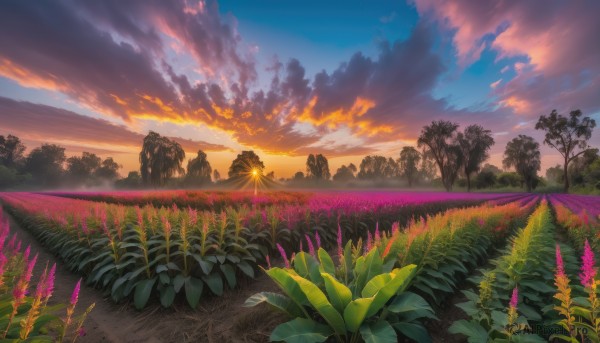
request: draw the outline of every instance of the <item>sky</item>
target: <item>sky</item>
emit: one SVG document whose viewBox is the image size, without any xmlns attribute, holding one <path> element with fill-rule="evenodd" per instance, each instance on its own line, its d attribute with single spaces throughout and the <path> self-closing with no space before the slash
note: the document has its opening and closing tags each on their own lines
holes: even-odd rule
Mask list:
<svg viewBox="0 0 600 343">
<path fill-rule="evenodd" d="M 243 150 L 254 150 L 277 177 L 289 177 L 305 168 L 306 155 L 319 152 L 328 157 L 332 173 L 344 163 L 359 164 L 363 156 L 376 154 L 398 158 L 402 146 L 414 145 L 422 127 L 436 120 L 448 120 L 464 126 L 478 124 L 493 131 L 495 142 L 489 162 L 500 166 L 506 142 L 520 134 L 532 135 L 542 146 L 542 171 L 560 162 L 559 153 L 542 144 L 543 133 L 533 129 L 538 118 L 555 110 L 564 115 L 576 109 L 600 121 L 600 23 L 600 1 L 594 0 L 471 1 L 409 0 L 290 1 L 276 0 L 236 1 L 159 0 L 103 1 L 47 0 L 35 1 L 7 0 L 0 3 L 0 135 L 17 134 L 30 149 L 47 142 L 62 145 L 70 156 L 86 151 L 117 160 L 123 167 L 120 174 L 139 169 L 138 157 L 143 137 L 151 130 L 179 141 L 190 159 L 201 149 L 206 152 L 211 165 L 225 176 L 232 160 Z M 600 148 L 600 127 L 592 136 L 590 144 Z"/>
</svg>

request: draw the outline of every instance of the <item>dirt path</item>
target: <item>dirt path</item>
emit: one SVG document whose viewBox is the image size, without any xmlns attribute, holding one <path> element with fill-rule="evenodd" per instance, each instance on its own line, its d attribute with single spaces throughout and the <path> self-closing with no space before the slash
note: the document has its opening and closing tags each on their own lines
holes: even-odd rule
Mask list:
<svg viewBox="0 0 600 343">
<path fill-rule="evenodd" d="M 153 305 L 141 312 L 134 310 L 131 304 L 115 304 L 109 299 L 104 298 L 100 290 L 82 286 L 78 306 L 78 314 L 94 302 L 96 305 L 84 324 L 86 336 L 78 338 L 78 342 L 113 342 L 117 343 L 168 342 L 265 342 L 273 328 L 287 318 L 272 311 L 264 305 L 253 308 L 245 308 L 241 306 L 248 297 L 257 292 L 264 291 L 275 291 L 276 287 L 270 279 L 262 274 L 257 279 L 245 284 L 238 290 L 227 292 L 221 297 L 208 298 L 202 301 L 195 312 L 182 302 L 171 309 L 164 309 L 157 305 Z M 51 302 L 67 304 L 79 277 L 64 267 L 60 260 L 39 243 L 30 233 L 22 229 L 12 216 L 4 211 L 4 216 L 9 218 L 11 233 L 16 232 L 24 247 L 31 245 L 32 252 L 39 253 L 38 262 L 34 271 L 34 277 L 41 274 L 48 260 L 49 264 L 57 263 L 55 289 Z"/>
</svg>

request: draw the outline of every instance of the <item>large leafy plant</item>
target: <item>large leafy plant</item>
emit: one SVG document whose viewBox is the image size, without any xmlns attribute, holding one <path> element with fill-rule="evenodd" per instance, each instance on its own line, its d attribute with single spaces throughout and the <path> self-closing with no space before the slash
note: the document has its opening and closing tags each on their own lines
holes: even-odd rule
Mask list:
<svg viewBox="0 0 600 343">
<path fill-rule="evenodd" d="M 350 241 L 342 251 L 340 247 L 337 266 L 326 251 L 321 248 L 313 255 L 302 251 L 293 257 L 290 268 L 275 267 L 266 270 L 267 275 L 279 286 L 283 294 L 264 292 L 253 295 L 246 301 L 245 306 L 254 306 L 265 302 L 290 316 L 293 319 L 276 327 L 270 336 L 271 341 L 300 342 L 323 342 L 331 337 L 338 342 L 397 342 L 399 333 L 421 342 L 430 341 L 429 336 L 419 319 L 426 318 L 435 318 L 433 311 L 424 299 L 413 293 L 404 291 L 410 284 L 415 274 L 416 266 L 412 265 L 394 269 L 395 259 L 389 258 L 376 247 L 361 256 L 361 243 L 354 247 Z"/>
</svg>

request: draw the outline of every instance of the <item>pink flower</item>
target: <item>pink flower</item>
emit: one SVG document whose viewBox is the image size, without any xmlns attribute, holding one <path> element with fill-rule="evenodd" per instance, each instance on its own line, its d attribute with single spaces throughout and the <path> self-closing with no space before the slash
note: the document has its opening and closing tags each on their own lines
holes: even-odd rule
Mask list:
<svg viewBox="0 0 600 343">
<path fill-rule="evenodd" d="M 556 260 L 557 270 L 556 272 L 558 276 L 563 276 L 565 275 L 563 258 L 562 257 L 559 245 L 557 243 L 556 248 Z"/>
<path fill-rule="evenodd" d="M 87 333 L 83 326 L 79 328 L 77 333 L 79 337 L 80 337 L 86 336 Z"/>
<path fill-rule="evenodd" d="M 377 221 L 376 223 L 376 227 L 374 235 L 374 240 L 377 241 L 380 239 L 379 223 Z"/>
<path fill-rule="evenodd" d="M 44 288 L 43 293 L 43 297 L 45 298 L 49 298 L 52 294 L 54 289 L 54 285 L 56 268 L 56 263 L 54 263 L 48 275 L 47 281 Z"/>
<path fill-rule="evenodd" d="M 594 254 L 591 248 L 587 239 L 586 238 L 584 249 L 584 253 L 582 257 L 582 261 L 581 272 L 579 275 L 581 282 L 584 287 L 589 287 L 594 280 L 596 275 L 595 263 L 595 259 Z"/>
<path fill-rule="evenodd" d="M 290 264 L 285 251 L 283 247 L 278 243 L 277 242 L 277 247 L 281 255 L 284 260 L 286 267 L 286 268 L 290 268 Z"/>
<path fill-rule="evenodd" d="M 370 232 L 367 231 L 367 241 L 365 247 L 365 252 L 369 252 L 372 248 L 372 238 Z"/>
<path fill-rule="evenodd" d="M 316 231 L 315 234 L 316 246 L 317 244 L 316 248 L 319 249 L 321 246 L 321 242 L 320 237 L 318 231 Z"/>
<path fill-rule="evenodd" d="M 305 234 L 305 238 L 307 242 L 309 250 L 309 253 L 313 256 L 315 256 L 315 249 L 312 242 L 310 238 L 307 234 Z"/>
<path fill-rule="evenodd" d="M 71 306 L 73 306 L 74 307 L 78 301 L 78 297 L 80 292 L 81 282 L 82 281 L 80 278 L 76 285 L 71 296 L 70 302 Z"/>
<path fill-rule="evenodd" d="M 518 301 L 518 289 L 516 286 L 513 290 L 509 305 L 511 306 L 509 307 L 513 307 L 511 308 L 517 309 Z"/>
</svg>

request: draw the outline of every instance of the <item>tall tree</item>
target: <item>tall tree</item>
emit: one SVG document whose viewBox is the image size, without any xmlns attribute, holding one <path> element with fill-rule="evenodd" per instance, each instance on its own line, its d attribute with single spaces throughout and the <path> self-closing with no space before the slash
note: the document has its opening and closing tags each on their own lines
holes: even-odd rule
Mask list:
<svg viewBox="0 0 600 343">
<path fill-rule="evenodd" d="M 595 120 L 588 117 L 582 117 L 583 113 L 579 110 L 571 111 L 568 118 L 559 114 L 554 109 L 549 116 L 541 115 L 535 127 L 536 129 L 546 131 L 545 136 L 544 143 L 554 148 L 562 155 L 564 163 L 563 165 L 564 179 L 564 191 L 568 192 L 570 184 L 569 185 L 568 164 L 588 149 L 588 141 L 596 124 Z"/>
<path fill-rule="evenodd" d="M 464 133 L 460 132 L 457 135 L 457 143 L 461 151 L 463 162 L 463 169 L 467 182 L 467 190 L 471 191 L 471 175 L 479 171 L 482 163 L 489 158 L 489 151 L 494 142 L 490 130 L 485 129 L 479 125 L 471 125 L 465 128 Z"/>
<path fill-rule="evenodd" d="M 462 155 L 459 146 L 455 144 L 456 135 L 458 124 L 447 121 L 433 121 L 430 125 L 424 126 L 418 139 L 418 146 L 424 148 L 425 153 L 430 154 L 434 159 L 440 171 L 442 182 L 447 191 L 451 190 L 459 170 L 462 165 Z"/>
<path fill-rule="evenodd" d="M 528 192 L 531 192 L 536 183 L 537 177 L 537 173 L 540 169 L 541 165 L 539 145 L 532 137 L 524 135 L 520 135 L 509 142 L 508 141 L 504 154 L 503 166 L 506 168 L 514 167 L 516 171 L 521 177 L 526 187 Z"/>
<path fill-rule="evenodd" d="M 103 160 L 99 168 L 96 170 L 95 175 L 97 178 L 108 181 L 112 181 L 116 180 L 119 176 L 119 169 L 123 167 L 117 163 L 112 157 L 108 157 Z"/>
<path fill-rule="evenodd" d="M 558 164 L 556 166 L 548 168 L 546 171 L 546 179 L 550 182 L 557 184 L 563 183 L 564 185 L 564 171 L 562 166 Z"/>
<path fill-rule="evenodd" d="M 421 155 L 421 162 L 419 168 L 418 175 L 418 179 L 423 181 L 430 182 L 436 177 L 437 173 L 437 169 L 435 161 L 430 153 L 422 152 Z"/>
<path fill-rule="evenodd" d="M 306 164 L 306 169 L 307 173 L 306 177 L 317 181 L 324 180 L 329 180 L 331 176 L 330 172 L 327 158 L 321 154 L 314 155 L 310 154 L 307 159 Z"/>
<path fill-rule="evenodd" d="M 337 169 L 335 175 L 333 176 L 333 180 L 339 182 L 348 182 L 354 180 L 355 178 L 354 172 L 356 171 L 356 167 L 351 163 L 350 165 L 346 166 L 347 165 L 342 165 L 341 167 Z"/>
<path fill-rule="evenodd" d="M 210 164 L 207 159 L 207 155 L 201 150 L 199 150 L 196 157 L 188 161 L 186 178 L 189 183 L 196 185 L 200 185 L 211 181 L 211 177 L 212 169 Z"/>
<path fill-rule="evenodd" d="M 161 137 L 158 133 L 151 131 L 144 139 L 142 149 L 139 156 L 141 167 L 141 173 L 142 179 L 145 184 L 151 184 L 155 186 L 161 186 L 165 184 L 167 180 L 176 174 L 183 174 L 184 170 L 182 167 L 182 163 L 185 158 L 185 153 L 180 144 L 165 137 Z"/>
<path fill-rule="evenodd" d="M 26 148 L 22 143 L 18 137 L 9 134 L 6 138 L 0 135 L 0 164 L 5 166 L 9 168 L 16 168 L 23 159 L 23 155 Z"/>
<path fill-rule="evenodd" d="M 240 177 L 247 177 L 253 170 L 257 170 L 261 176 L 265 167 L 263 162 L 260 160 L 259 156 L 254 153 L 254 151 L 242 151 L 242 153 L 237 155 L 236 159 L 232 162 L 228 172 L 229 178 Z"/>
<path fill-rule="evenodd" d="M 359 167 L 358 178 L 368 180 L 381 180 L 386 178 L 390 178 L 398 176 L 398 172 L 399 170 L 397 162 L 391 158 L 387 158 L 383 156 L 373 155 L 364 157 Z"/>
<path fill-rule="evenodd" d="M 303 172 L 301 171 L 297 171 L 294 175 L 292 179 L 292 180 L 297 181 L 305 180 L 304 179 L 305 177 Z"/>
<path fill-rule="evenodd" d="M 66 171 L 70 181 L 78 185 L 90 182 L 97 169 L 101 166 L 102 159 L 95 154 L 87 152 L 83 152 L 81 156 L 74 156 L 70 157 L 66 160 L 67 164 Z"/>
<path fill-rule="evenodd" d="M 217 182 L 221 180 L 221 176 L 219 171 L 216 168 L 213 173 L 213 178 L 214 182 Z"/>
<path fill-rule="evenodd" d="M 417 180 L 418 176 L 418 172 L 419 162 L 421 159 L 421 155 L 418 150 L 411 146 L 406 146 L 401 149 L 400 156 L 398 163 L 400 172 L 404 178 L 405 177 L 408 183 L 409 187 L 412 187 L 413 183 Z"/>
<path fill-rule="evenodd" d="M 59 185 L 63 172 L 63 165 L 66 159 L 65 152 L 65 148 L 52 144 L 45 144 L 40 147 L 31 150 L 27 157 L 25 162 L 24 171 L 32 175 L 35 181 L 41 185 L 47 187 L 51 187 Z"/>
</svg>

